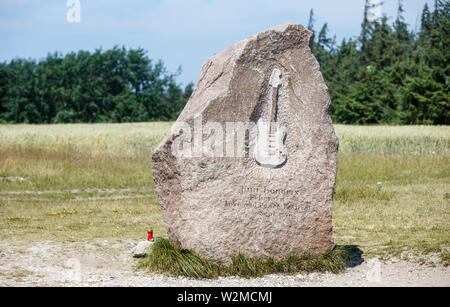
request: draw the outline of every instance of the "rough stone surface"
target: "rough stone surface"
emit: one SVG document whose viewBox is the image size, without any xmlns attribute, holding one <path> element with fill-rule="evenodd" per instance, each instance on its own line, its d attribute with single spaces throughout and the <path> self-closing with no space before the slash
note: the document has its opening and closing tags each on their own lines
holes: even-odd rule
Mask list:
<svg viewBox="0 0 450 307">
<path fill-rule="evenodd" d="M 170 240 L 178 247 L 192 249 L 202 256 L 227 262 L 239 252 L 252 257 L 282 257 L 294 252 L 323 254 L 333 249 L 332 220 L 332 195 L 336 179 L 338 142 L 329 114 L 330 98 L 317 62 L 311 51 L 312 33 L 299 24 L 291 23 L 278 26 L 234 44 L 225 51 L 206 60 L 195 90 L 177 121 L 153 154 L 152 167 L 158 195 Z M 286 129 L 286 137 L 283 142 L 287 155 L 287 162 L 275 168 L 264 167 L 255 160 L 254 151 L 258 143 L 258 134 L 246 132 L 245 157 L 209 157 L 204 155 L 191 158 L 175 155 L 171 148 L 182 136 L 187 144 L 194 143 L 196 130 L 189 136 L 179 129 L 186 124 L 193 128 L 199 117 L 204 128 L 208 122 L 219 122 L 225 131 L 226 122 L 243 122 L 256 123 L 260 118 L 271 119 L 271 107 L 275 96 L 276 105 L 275 122 Z M 278 69 L 282 75 L 281 83 L 277 89 L 273 85 L 273 74 Z M 216 132 L 202 135 L 204 142 Z M 255 131 L 250 123 L 247 131 Z M 224 146 L 224 156 L 228 149 Z"/>
<path fill-rule="evenodd" d="M 143 241 L 141 242 L 131 250 L 133 257 L 138 258 L 147 256 L 151 251 L 151 249 L 150 249 L 154 242 L 152 241 Z"/>
</svg>

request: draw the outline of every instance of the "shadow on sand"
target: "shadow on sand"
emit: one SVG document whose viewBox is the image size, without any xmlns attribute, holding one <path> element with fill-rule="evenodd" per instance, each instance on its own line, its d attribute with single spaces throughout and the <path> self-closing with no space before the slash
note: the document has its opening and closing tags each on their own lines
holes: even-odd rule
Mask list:
<svg viewBox="0 0 450 307">
<path fill-rule="evenodd" d="M 350 255 L 346 263 L 346 267 L 348 268 L 352 268 L 356 267 L 360 265 L 364 262 L 364 258 L 362 257 L 363 253 L 363 252 L 358 246 L 354 245 L 336 245 L 336 247 L 339 247 L 349 251 Z"/>
</svg>

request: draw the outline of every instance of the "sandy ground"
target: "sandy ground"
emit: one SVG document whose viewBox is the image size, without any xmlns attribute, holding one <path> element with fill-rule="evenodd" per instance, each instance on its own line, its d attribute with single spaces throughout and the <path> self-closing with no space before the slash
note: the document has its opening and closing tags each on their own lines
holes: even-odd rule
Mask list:
<svg viewBox="0 0 450 307">
<path fill-rule="evenodd" d="M 130 240 L 118 242 L 99 241 L 90 244 L 70 243 L 58 243 L 46 241 L 35 243 L 28 243 L 13 241 L 0 241 L 0 286 L 123 286 L 127 287 L 190 286 L 214 286 L 235 287 L 244 286 L 248 287 L 259 286 L 285 287 L 292 286 L 437 286 L 450 286 L 450 268 L 425 266 L 415 263 L 392 259 L 384 264 L 374 259 L 365 260 L 361 263 L 347 269 L 345 273 L 337 274 L 325 273 L 301 274 L 289 276 L 277 275 L 269 275 L 262 278 L 246 279 L 235 277 L 220 278 L 216 280 L 196 280 L 184 278 L 170 278 L 134 270 L 135 260 L 129 252 L 138 242 Z"/>
</svg>

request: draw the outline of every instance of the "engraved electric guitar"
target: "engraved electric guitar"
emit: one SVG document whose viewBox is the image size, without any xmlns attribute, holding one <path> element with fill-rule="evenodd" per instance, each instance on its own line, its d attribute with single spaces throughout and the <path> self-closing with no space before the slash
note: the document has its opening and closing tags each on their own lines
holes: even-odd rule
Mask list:
<svg viewBox="0 0 450 307">
<path fill-rule="evenodd" d="M 270 108 L 270 113 L 269 124 L 261 118 L 257 121 L 258 134 L 257 141 L 254 152 L 254 156 L 257 163 L 263 167 L 272 168 L 276 168 L 284 164 L 287 159 L 287 149 L 286 151 L 285 141 L 287 133 L 285 128 L 278 125 L 276 114 L 277 110 L 278 94 L 281 84 L 282 75 L 280 69 L 274 69 L 269 80 L 269 84 L 272 88 L 272 96 Z"/>
</svg>

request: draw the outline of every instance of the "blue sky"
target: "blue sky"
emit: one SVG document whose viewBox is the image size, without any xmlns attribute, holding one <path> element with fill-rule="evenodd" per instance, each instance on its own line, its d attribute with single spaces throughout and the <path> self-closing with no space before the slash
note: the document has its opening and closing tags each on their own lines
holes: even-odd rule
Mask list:
<svg viewBox="0 0 450 307">
<path fill-rule="evenodd" d="M 231 44 L 276 25 L 288 22 L 299 22 L 307 25 L 310 8 L 314 9 L 317 31 L 325 21 L 329 23 L 330 35 L 336 35 L 339 41 L 345 37 L 353 37 L 359 34 L 363 14 L 364 0 L 79 0 L 81 4 L 81 23 L 68 23 L 66 16 L 69 9 L 66 5 L 67 0 L 0 0 L 0 61 L 8 61 L 16 57 L 41 59 L 49 52 L 59 51 L 64 54 L 71 51 L 86 50 L 92 51 L 100 47 L 107 50 L 115 45 L 123 45 L 134 48 L 141 47 L 147 50 L 150 58 L 163 61 L 170 72 L 175 72 L 178 66 L 182 66 L 183 72 L 178 79 L 180 83 L 196 82 L 205 59 L 225 49 Z M 427 3 L 432 7 L 433 0 L 404 0 L 405 16 L 411 27 L 415 28 L 423 6 Z M 397 0 L 385 0 L 381 11 L 393 20 L 396 16 Z"/>
</svg>

